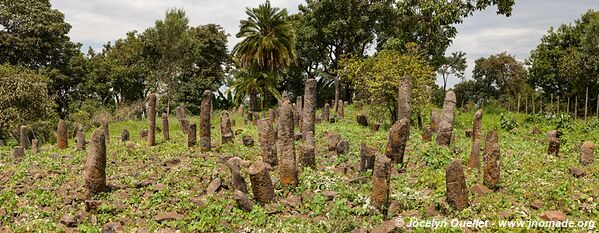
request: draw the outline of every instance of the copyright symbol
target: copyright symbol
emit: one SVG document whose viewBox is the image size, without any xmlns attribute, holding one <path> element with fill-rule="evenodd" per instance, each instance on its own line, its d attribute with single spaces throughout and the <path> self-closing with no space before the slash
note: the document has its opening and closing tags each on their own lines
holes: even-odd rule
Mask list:
<svg viewBox="0 0 599 233">
<path fill-rule="evenodd" d="M 395 221 L 397 227 L 403 227 L 405 223 L 403 218 L 399 217 L 401 218 L 397 218 Z"/>
</svg>

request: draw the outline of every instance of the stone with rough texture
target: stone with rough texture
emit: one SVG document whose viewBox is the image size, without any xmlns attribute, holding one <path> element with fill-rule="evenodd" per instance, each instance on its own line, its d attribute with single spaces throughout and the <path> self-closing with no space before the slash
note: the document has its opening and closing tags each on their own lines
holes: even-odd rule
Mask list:
<svg viewBox="0 0 599 233">
<path fill-rule="evenodd" d="M 38 153 L 39 151 L 39 143 L 38 139 L 33 139 L 31 140 L 31 144 L 32 152 L 34 153 Z"/>
<path fill-rule="evenodd" d="M 406 118 L 409 126 L 411 118 L 412 110 L 412 95 L 411 82 L 411 78 L 409 77 L 402 77 L 401 80 L 398 90 L 398 118 L 396 119 L 400 120 Z"/>
<path fill-rule="evenodd" d="M 130 132 L 126 129 L 124 129 L 121 133 L 121 142 L 126 142 L 130 140 Z"/>
<path fill-rule="evenodd" d="M 336 151 L 337 145 L 340 140 L 340 136 L 338 133 L 334 132 L 328 132 L 326 134 L 328 145 L 328 150 L 331 151 Z"/>
<path fill-rule="evenodd" d="M 311 167 L 312 169 L 316 169 L 315 149 L 313 145 L 307 144 L 303 144 L 301 145 L 300 146 L 300 153 L 301 153 L 299 157 L 300 163 L 303 167 Z"/>
<path fill-rule="evenodd" d="M 484 150 L 484 158 L 486 158 L 486 164 L 484 168 L 484 185 L 493 190 L 497 191 L 500 187 L 499 188 L 500 172 L 500 151 L 498 139 L 498 135 L 496 131 L 492 131 L 487 134 L 486 140 L 486 144 Z"/>
<path fill-rule="evenodd" d="M 56 133 L 57 144 L 57 148 L 60 149 L 65 149 L 68 147 L 67 130 L 67 126 L 63 119 L 59 120 Z"/>
<path fill-rule="evenodd" d="M 438 130 L 439 122 L 441 117 L 442 111 L 442 110 L 437 108 L 433 108 L 431 112 L 431 119 L 429 127 L 432 131 L 436 133 Z"/>
<path fill-rule="evenodd" d="M 385 155 L 392 160 L 393 163 L 398 163 L 403 164 L 403 159 L 407 142 L 409 135 L 409 126 L 406 119 L 401 119 L 395 123 L 389 131 L 387 146 L 386 150 Z"/>
<path fill-rule="evenodd" d="M 176 109 L 176 114 L 180 124 L 181 130 L 184 134 L 187 134 L 187 130 L 189 126 L 189 122 L 186 118 L 185 108 L 182 106 L 178 106 Z"/>
<path fill-rule="evenodd" d="M 25 152 L 24 148 L 20 146 L 16 146 L 13 150 L 12 156 L 15 158 L 19 159 L 24 157 L 25 156 Z"/>
<path fill-rule="evenodd" d="M 211 151 L 211 114 L 213 93 L 209 90 L 205 90 L 202 96 L 200 116 L 200 137 L 199 141 L 200 145 L 200 149 L 203 151 Z"/>
<path fill-rule="evenodd" d="M 83 131 L 83 127 L 81 126 L 79 126 L 77 130 L 76 139 L 76 150 L 78 151 L 85 150 L 86 148 L 86 142 L 85 135 Z"/>
<path fill-rule="evenodd" d="M 349 152 L 349 142 L 346 140 L 340 140 L 337 145 L 336 147 L 336 151 L 337 155 L 347 155 Z"/>
<path fill-rule="evenodd" d="M 553 155 L 551 156 L 559 157 L 559 153 L 561 141 L 560 136 L 561 136 L 561 132 L 557 130 L 552 130 L 547 133 L 548 142 L 548 155 Z"/>
<path fill-rule="evenodd" d="M 586 175 L 582 170 L 576 167 L 572 167 L 569 169 L 570 173 L 571 174 L 575 177 L 578 178 L 582 177 Z"/>
<path fill-rule="evenodd" d="M 153 219 L 154 221 L 159 222 L 167 221 L 180 220 L 185 218 L 186 217 L 176 212 L 172 211 L 173 212 L 168 212 L 160 213 L 154 216 Z"/>
<path fill-rule="evenodd" d="M 379 154 L 377 149 L 373 147 L 369 146 L 364 143 L 360 143 L 360 156 L 361 158 L 359 167 L 360 171 L 365 171 L 369 169 L 373 169 L 376 156 Z"/>
<path fill-rule="evenodd" d="M 358 114 L 356 118 L 357 118 L 356 120 L 359 125 L 366 127 L 368 127 L 368 117 L 363 113 L 359 113 L 361 114 Z"/>
<path fill-rule="evenodd" d="M 472 131 L 473 137 L 472 136 L 473 141 L 477 139 L 481 140 L 482 127 L 483 109 L 478 109 L 480 110 L 477 110 L 474 116 L 473 123 L 473 127 Z"/>
<path fill-rule="evenodd" d="M 432 138 L 432 132 L 433 132 L 430 128 L 426 127 L 424 128 L 423 129 L 422 136 L 422 140 L 425 142 L 430 142 Z"/>
<path fill-rule="evenodd" d="M 580 161 L 581 164 L 585 166 L 589 165 L 593 163 L 594 163 L 595 157 L 595 155 L 594 155 L 596 147 L 594 143 L 590 141 L 585 141 L 587 142 L 584 142 L 581 148 Z"/>
<path fill-rule="evenodd" d="M 303 112 L 302 121 L 303 119 L 303 126 L 302 130 L 303 135 L 302 139 L 306 140 L 306 132 L 311 131 L 314 135 L 315 129 L 316 111 L 317 83 L 315 79 L 308 79 L 305 83 L 304 101 Z"/>
<path fill-rule="evenodd" d="M 232 184 L 234 189 L 240 191 L 244 193 L 248 193 L 247 186 L 245 180 L 240 171 L 239 166 L 242 162 L 242 160 L 238 157 L 235 157 L 228 159 L 226 163 L 227 167 L 230 169 L 231 177 Z"/>
<path fill-rule="evenodd" d="M 265 204 L 269 203 L 273 201 L 275 196 L 274 191 L 273 184 L 269 173 L 270 165 L 261 161 L 257 161 L 250 166 L 248 170 L 249 175 L 253 194 L 255 200 L 261 203 Z"/>
<path fill-rule="evenodd" d="M 217 177 L 211 181 L 208 186 L 206 190 L 206 194 L 211 195 L 217 193 L 217 192 L 220 188 L 222 184 L 222 181 L 220 177 Z"/>
<path fill-rule="evenodd" d="M 245 210 L 243 211 L 251 212 L 253 208 L 253 202 L 248 198 L 246 194 L 238 190 L 235 190 L 234 193 L 234 198 L 240 209 Z"/>
<path fill-rule="evenodd" d="M 262 119 L 258 121 L 259 142 L 260 144 L 262 160 L 267 163 L 273 166 L 277 165 L 278 163 L 276 148 L 276 141 L 272 135 L 275 134 L 273 127 L 271 123 L 271 120 L 267 118 L 268 119 Z"/>
<path fill-rule="evenodd" d="M 242 138 L 242 142 L 244 146 L 249 147 L 253 147 L 254 145 L 254 139 L 249 135 L 244 135 Z"/>
<path fill-rule="evenodd" d="M 541 214 L 540 217 L 542 219 L 546 221 L 566 221 L 567 219 L 566 215 L 559 211 L 551 210 L 550 211 L 546 211 Z"/>
<path fill-rule="evenodd" d="M 85 199 L 90 199 L 92 196 L 97 194 L 106 190 L 106 146 L 105 135 L 102 130 L 96 129 L 92 134 L 90 141 L 90 147 L 85 166 L 85 182 L 84 186 L 85 194 L 84 193 Z"/>
<path fill-rule="evenodd" d="M 370 126 L 372 132 L 377 132 L 379 130 L 380 126 L 380 124 L 375 122 L 373 123 L 371 123 Z"/>
<path fill-rule="evenodd" d="M 105 137 L 105 140 L 107 144 L 110 140 L 109 128 L 109 121 L 108 119 L 104 119 L 102 122 L 102 129 L 104 133 Z"/>
<path fill-rule="evenodd" d="M 148 135 L 148 129 L 140 129 L 139 136 L 140 134 L 140 138 L 146 139 Z"/>
<path fill-rule="evenodd" d="M 293 123 L 294 117 L 292 107 L 289 101 L 284 101 L 279 108 L 278 130 L 277 143 L 277 154 L 279 157 L 278 166 L 281 183 L 285 186 L 295 187 L 298 183 L 298 176 L 296 162 L 294 139 L 294 130 Z"/>
<path fill-rule="evenodd" d="M 156 132 L 156 103 L 157 99 L 155 93 L 151 93 L 148 97 L 148 110 L 147 108 L 148 116 L 147 118 L 148 122 L 148 133 L 147 142 L 148 146 L 154 146 L 155 144 Z"/>
<path fill-rule="evenodd" d="M 339 100 L 337 108 L 337 116 L 339 119 L 343 119 L 344 117 L 344 104 L 342 100 Z"/>
<path fill-rule="evenodd" d="M 472 145 L 470 156 L 468 164 L 469 169 L 470 168 L 480 168 L 480 146 L 481 142 L 480 139 L 475 139 Z"/>
<path fill-rule="evenodd" d="M 453 128 L 455 114 L 456 102 L 456 97 L 454 91 L 448 91 L 446 94 L 442 113 L 439 120 L 439 124 L 437 133 L 436 144 L 443 146 L 447 146 L 451 143 Z"/>
<path fill-rule="evenodd" d="M 170 138 L 169 120 L 169 117 L 167 113 L 163 113 L 162 116 L 162 129 L 163 139 L 164 141 L 168 141 Z"/>
<path fill-rule="evenodd" d="M 21 126 L 19 131 L 20 135 L 20 146 L 25 150 L 29 149 L 30 142 L 29 141 L 29 129 L 26 127 L 28 126 Z"/>
<path fill-rule="evenodd" d="M 330 113 L 330 106 L 327 102 L 323 107 L 322 114 L 321 118 L 323 122 L 329 122 L 330 120 L 329 121 Z"/>
<path fill-rule="evenodd" d="M 196 132 L 197 130 L 196 124 L 192 123 L 193 124 L 189 124 L 188 127 L 187 134 L 188 132 L 188 147 L 195 147 L 197 138 Z"/>
<path fill-rule="evenodd" d="M 104 224 L 102 228 L 102 233 L 119 233 L 124 232 L 123 226 L 118 222 L 109 222 L 105 224 Z"/>
<path fill-rule="evenodd" d="M 220 127 L 222 144 L 232 143 L 233 141 L 232 123 L 229 117 L 229 112 L 225 110 L 226 111 L 221 112 L 220 119 L 221 117 Z"/>
<path fill-rule="evenodd" d="M 463 166 L 459 160 L 454 160 L 448 167 L 446 171 L 446 181 L 447 199 L 447 203 L 453 208 L 458 210 L 462 210 L 469 206 L 468 199 L 468 189 L 466 183 Z"/>
<path fill-rule="evenodd" d="M 371 197 L 372 205 L 384 214 L 385 214 L 389 204 L 389 195 L 391 170 L 391 166 L 392 160 L 385 156 L 378 156 L 375 160 L 373 175 L 373 192 Z"/>
</svg>

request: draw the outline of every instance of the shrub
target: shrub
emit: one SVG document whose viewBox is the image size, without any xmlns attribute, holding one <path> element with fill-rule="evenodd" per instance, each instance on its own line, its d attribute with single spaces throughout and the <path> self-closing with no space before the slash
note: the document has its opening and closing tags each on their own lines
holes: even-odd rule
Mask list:
<svg viewBox="0 0 599 233">
<path fill-rule="evenodd" d="M 55 103 L 53 97 L 48 95 L 47 78 L 32 71 L 24 68 L 8 65 L 0 65 L 0 110 L 0 139 L 17 138 L 18 133 L 18 128 L 22 125 L 29 125 L 37 138 L 44 139 L 48 139 L 53 131 L 58 118 L 55 112 Z"/>
</svg>

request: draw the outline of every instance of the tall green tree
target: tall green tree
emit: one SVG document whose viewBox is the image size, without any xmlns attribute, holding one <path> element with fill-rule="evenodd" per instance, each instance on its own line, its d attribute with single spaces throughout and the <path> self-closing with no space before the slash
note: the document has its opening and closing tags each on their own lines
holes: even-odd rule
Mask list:
<svg viewBox="0 0 599 233">
<path fill-rule="evenodd" d="M 6 63 L 23 66 L 46 74 L 49 83 L 48 90 L 51 95 L 55 97 L 57 110 L 63 119 L 68 113 L 69 104 L 80 98 L 78 86 L 83 82 L 85 72 L 81 72 L 85 60 L 79 50 L 80 44 L 73 43 L 67 35 L 72 27 L 64 21 L 64 16 L 60 11 L 51 8 L 49 0 L 2 0 L 0 4 L 0 63 Z"/>
<path fill-rule="evenodd" d="M 246 8 L 247 19 L 240 21 L 240 30 L 236 37 L 244 39 L 233 48 L 233 55 L 236 61 L 241 68 L 251 73 L 256 72 L 256 74 L 251 74 L 244 79 L 249 79 L 261 77 L 265 75 L 270 76 L 269 80 L 275 79 L 285 69 L 292 65 L 297 59 L 295 30 L 289 20 L 287 10 L 271 6 L 269 0 L 255 8 Z M 258 106 L 257 101 L 257 95 L 259 91 L 270 88 L 256 88 L 252 86 L 243 85 L 237 87 L 251 87 L 255 90 L 247 90 L 235 91 L 239 93 L 249 92 L 250 96 L 250 105 L 253 110 L 257 110 Z M 263 99 L 268 96 L 269 92 L 261 92 Z M 259 84 L 259 79 L 247 82 Z"/>
<path fill-rule="evenodd" d="M 442 64 L 437 71 L 442 76 L 443 82 L 443 91 L 446 91 L 447 84 L 448 78 L 452 75 L 456 76 L 463 81 L 465 77 L 465 70 L 467 66 L 465 55 L 467 54 L 461 51 L 457 51 L 459 52 L 454 52 L 449 56 L 444 57 Z"/>
<path fill-rule="evenodd" d="M 526 78 L 527 72 L 524 66 L 524 63 L 516 60 L 514 56 L 504 52 L 499 54 L 493 55 L 487 58 L 480 58 L 475 61 L 475 66 L 473 72 L 473 77 L 476 83 L 476 88 L 479 92 L 478 96 L 485 99 L 492 98 L 497 98 L 504 96 L 514 99 L 517 98 L 518 93 L 526 86 Z"/>
</svg>

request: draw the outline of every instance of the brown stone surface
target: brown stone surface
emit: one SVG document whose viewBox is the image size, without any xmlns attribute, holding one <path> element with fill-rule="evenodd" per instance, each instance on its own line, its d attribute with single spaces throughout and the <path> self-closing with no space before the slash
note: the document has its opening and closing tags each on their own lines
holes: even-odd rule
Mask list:
<svg viewBox="0 0 599 233">
<path fill-rule="evenodd" d="M 422 136 L 422 140 L 425 142 L 430 142 L 432 138 L 432 134 L 433 132 L 430 128 L 426 127 L 424 128 L 423 129 Z"/>
<path fill-rule="evenodd" d="M 569 170 L 571 175 L 572 175 L 577 178 L 578 178 L 582 177 L 586 175 L 582 170 L 576 167 L 571 167 Z"/>
<path fill-rule="evenodd" d="M 368 127 L 368 117 L 363 113 L 359 113 L 356 118 L 357 123 L 365 127 Z"/>
<path fill-rule="evenodd" d="M 238 190 L 235 190 L 234 193 L 234 198 L 240 209 L 245 210 L 243 211 L 251 212 L 253 208 L 253 202 L 248 198 L 246 194 Z"/>
<path fill-rule="evenodd" d="M 250 166 L 248 170 L 249 175 L 252 188 L 253 195 L 255 200 L 261 203 L 265 204 L 269 203 L 273 201 L 275 196 L 274 191 L 273 184 L 269 173 L 270 165 L 261 161 L 257 161 Z"/>
<path fill-rule="evenodd" d="M 159 222 L 165 221 L 180 220 L 185 218 L 184 216 L 176 212 L 172 211 L 173 212 L 166 212 L 160 213 L 154 216 L 153 219 L 154 221 Z"/>
<path fill-rule="evenodd" d="M 110 121 L 108 119 L 104 119 L 102 122 L 102 129 L 104 133 L 105 137 L 105 140 L 107 144 L 110 141 L 109 126 Z"/>
<path fill-rule="evenodd" d="M 168 141 L 170 138 L 170 132 L 169 121 L 169 117 L 167 113 L 163 113 L 162 116 L 162 129 L 163 139 L 164 141 Z"/>
<path fill-rule="evenodd" d="M 344 117 L 344 105 L 343 101 L 339 100 L 338 104 L 337 105 L 337 116 L 339 119 L 343 119 Z"/>
<path fill-rule="evenodd" d="M 470 168 L 480 168 L 480 149 L 481 143 L 480 139 L 475 139 L 472 145 L 470 156 L 468 164 L 469 169 Z"/>
<path fill-rule="evenodd" d="M 372 122 L 371 124 L 370 122 L 370 127 L 372 132 L 377 132 L 379 130 L 380 126 L 380 124 L 376 122 Z"/>
<path fill-rule="evenodd" d="M 25 156 L 25 152 L 24 148 L 20 146 L 16 146 L 13 150 L 12 156 L 15 158 L 20 159 L 24 157 Z"/>
<path fill-rule="evenodd" d="M 322 116 L 321 117 L 323 122 L 329 122 L 330 120 L 329 121 L 330 115 L 330 105 L 327 103 L 326 103 L 323 108 L 322 112 Z"/>
<path fill-rule="evenodd" d="M 303 112 L 302 121 L 303 119 L 303 128 L 302 126 L 303 139 L 306 140 L 306 132 L 311 131 L 309 132 L 315 133 L 316 106 L 317 88 L 317 83 L 315 79 L 308 79 L 305 83 L 304 101 Z"/>
<path fill-rule="evenodd" d="M 393 163 L 399 163 L 403 164 L 403 159 L 407 142 L 409 135 L 409 127 L 408 123 L 406 119 L 401 119 L 395 123 L 389 131 L 387 146 L 385 153 L 386 156 L 391 159 Z"/>
<path fill-rule="evenodd" d="M 439 123 L 441 117 L 442 111 L 442 110 L 437 108 L 433 108 L 431 112 L 431 119 L 429 128 L 435 133 L 438 131 Z"/>
<path fill-rule="evenodd" d="M 39 150 L 39 141 L 36 139 L 32 139 L 31 141 L 31 145 L 32 151 L 33 153 L 37 153 Z"/>
<path fill-rule="evenodd" d="M 240 171 L 239 165 L 243 162 L 242 161 L 239 157 L 234 157 L 227 160 L 226 164 L 230 171 L 231 175 L 231 182 L 234 189 L 240 191 L 244 193 L 248 193 L 247 186 L 246 182 Z"/>
<path fill-rule="evenodd" d="M 294 133 L 293 121 L 294 117 L 292 107 L 290 101 L 284 101 L 279 108 L 279 114 L 277 144 L 277 154 L 279 157 L 278 166 L 281 183 L 286 186 L 295 187 L 298 183 L 298 175 L 297 171 L 294 141 L 293 137 Z"/>
<path fill-rule="evenodd" d="M 560 211 L 550 210 L 551 211 L 546 211 L 541 214 L 540 217 L 542 219 L 546 221 L 566 221 L 567 218 L 565 214 Z"/>
<path fill-rule="evenodd" d="M 337 155 L 347 155 L 349 152 L 349 142 L 346 140 L 342 139 L 341 141 L 340 139 L 336 147 L 336 151 Z"/>
<path fill-rule="evenodd" d="M 57 148 L 60 149 L 65 149 L 68 147 L 67 130 L 67 126 L 63 119 L 59 120 L 56 133 L 57 144 Z"/>
<path fill-rule="evenodd" d="M 200 137 L 199 141 L 200 145 L 200 149 L 203 151 L 211 151 L 211 119 L 212 103 L 213 93 L 209 90 L 205 90 L 202 96 L 200 116 Z"/>
<path fill-rule="evenodd" d="M 369 169 L 373 169 L 376 156 L 380 154 L 379 153 L 377 149 L 373 147 L 369 146 L 364 143 L 360 143 L 360 156 L 361 158 L 359 167 L 360 171 L 365 171 Z"/>
<path fill-rule="evenodd" d="M 225 110 L 223 112 L 222 110 L 220 117 L 221 119 L 220 124 L 221 140 L 222 144 L 232 143 L 233 142 L 233 138 L 232 123 L 230 119 L 229 112 Z"/>
<path fill-rule="evenodd" d="M 398 118 L 396 119 L 400 120 L 406 118 L 408 125 L 410 124 L 412 112 L 412 100 L 411 77 L 402 77 L 398 90 Z"/>
<path fill-rule="evenodd" d="M 481 140 L 482 127 L 483 109 L 478 109 L 480 110 L 477 110 L 474 116 L 473 123 L 473 127 L 472 131 L 473 137 L 472 136 L 473 141 L 477 139 Z"/>
<path fill-rule="evenodd" d="M 480 184 L 474 184 L 471 188 L 472 192 L 477 194 L 480 195 L 485 195 L 493 192 L 493 191 L 489 189 L 485 186 Z"/>
<path fill-rule="evenodd" d="M 484 168 L 484 185 L 490 189 L 497 191 L 500 187 L 499 188 L 500 172 L 500 151 L 498 139 L 498 135 L 496 131 L 490 131 L 487 135 L 486 140 L 486 144 L 484 150 L 484 158 L 486 158 L 486 164 Z"/>
<path fill-rule="evenodd" d="M 249 135 L 244 135 L 242 138 L 242 142 L 244 146 L 249 147 L 253 147 L 254 145 L 254 139 Z"/>
<path fill-rule="evenodd" d="M 595 151 L 596 147 L 594 143 L 591 141 L 588 141 L 584 142 L 581 148 L 580 161 L 581 164 L 585 166 L 589 165 L 593 163 L 594 163 L 595 157 Z"/>
<path fill-rule="evenodd" d="M 118 222 L 109 222 L 105 224 L 104 224 L 102 228 L 102 233 L 119 233 L 124 232 L 123 226 Z"/>
<path fill-rule="evenodd" d="M 448 167 L 446 170 L 446 181 L 447 199 L 447 203 L 453 208 L 458 210 L 462 210 L 469 206 L 468 199 L 468 189 L 466 183 L 463 166 L 459 160 L 454 160 Z"/>
<path fill-rule="evenodd" d="M 21 126 L 19 130 L 20 136 L 20 146 L 25 150 L 29 149 L 30 142 L 29 139 L 29 130 L 27 126 Z"/>
<path fill-rule="evenodd" d="M 126 142 L 130 140 L 130 132 L 126 129 L 124 129 L 121 133 L 121 142 Z"/>
<path fill-rule="evenodd" d="M 154 146 L 155 144 L 156 132 L 156 103 L 157 99 L 155 93 L 150 93 L 148 97 L 148 110 L 147 108 L 148 116 L 147 118 L 148 122 L 148 133 L 147 142 L 148 146 Z"/>
<path fill-rule="evenodd" d="M 76 139 L 76 150 L 78 151 L 85 150 L 86 148 L 86 142 L 85 135 L 83 131 L 83 127 L 81 126 L 79 126 L 77 130 Z"/>
<path fill-rule="evenodd" d="M 439 121 L 439 127 L 437 133 L 436 144 L 443 146 L 447 146 L 451 143 L 453 128 L 455 114 L 456 102 L 456 97 L 453 91 L 447 91 L 445 98 L 443 109 Z"/>
<path fill-rule="evenodd" d="M 314 146 L 307 144 L 303 144 L 301 145 L 300 146 L 300 153 L 301 153 L 299 157 L 300 163 L 303 167 L 311 167 L 312 169 L 316 169 L 315 149 Z"/>
<path fill-rule="evenodd" d="M 552 130 L 547 133 L 548 144 L 548 155 L 553 155 L 551 156 L 559 157 L 559 153 L 561 141 L 560 136 L 561 136 L 561 132 L 557 130 Z"/>
<path fill-rule="evenodd" d="M 376 156 L 373 174 L 373 191 L 371 199 L 373 206 L 385 214 L 389 204 L 389 191 L 392 161 L 388 157 L 384 156 Z"/>
<path fill-rule="evenodd" d="M 270 119 L 266 118 L 258 121 L 259 142 L 260 144 L 262 160 L 272 166 L 276 166 L 278 163 L 276 148 L 276 140 L 274 140 L 273 134 L 275 134 L 272 124 Z"/>
<path fill-rule="evenodd" d="M 197 129 L 196 124 L 192 123 L 193 124 L 189 124 L 188 127 L 187 134 L 188 132 L 188 147 L 195 147 L 197 139 L 196 133 Z"/>
<path fill-rule="evenodd" d="M 85 166 L 85 182 L 84 186 L 85 194 L 84 193 L 85 199 L 90 199 L 92 196 L 97 194 L 106 190 L 106 147 L 105 136 L 103 130 L 97 129 L 92 133 L 90 140 L 90 147 Z"/>
</svg>

